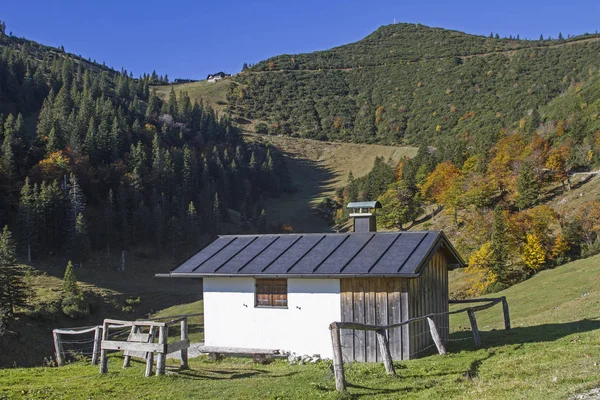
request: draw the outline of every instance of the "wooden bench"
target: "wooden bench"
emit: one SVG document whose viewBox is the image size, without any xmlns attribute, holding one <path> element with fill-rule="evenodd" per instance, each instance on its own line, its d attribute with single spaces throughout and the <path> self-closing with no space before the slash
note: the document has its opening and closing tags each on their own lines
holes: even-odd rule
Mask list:
<svg viewBox="0 0 600 400">
<path fill-rule="evenodd" d="M 199 346 L 198 352 L 208 354 L 209 359 L 218 360 L 223 359 L 224 355 L 233 356 L 251 356 L 254 362 L 265 364 L 269 363 L 275 357 L 280 355 L 279 350 L 269 349 L 244 348 L 212 346 Z"/>
</svg>

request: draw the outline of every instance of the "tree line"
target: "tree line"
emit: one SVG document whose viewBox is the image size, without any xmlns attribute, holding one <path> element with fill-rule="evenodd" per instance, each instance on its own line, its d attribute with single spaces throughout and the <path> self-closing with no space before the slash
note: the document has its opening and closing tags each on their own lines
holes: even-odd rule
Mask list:
<svg viewBox="0 0 600 400">
<path fill-rule="evenodd" d="M 244 142 L 239 131 L 227 116 L 220 116 L 210 107 L 191 101 L 187 93 L 171 93 L 163 101 L 150 86 L 160 78 L 154 73 L 135 79 L 128 73 L 96 68 L 79 59 L 48 52 L 39 60 L 40 51 L 31 52 L 17 44 L 4 47 L 0 56 L 0 144 L 0 224 L 13 226 L 20 253 L 33 258 L 51 253 L 68 255 L 76 264 L 85 261 L 92 249 L 123 249 L 149 243 L 160 252 L 178 254 L 179 250 L 199 245 L 202 234 L 216 234 L 229 219 L 229 210 L 237 210 L 246 224 L 255 224 L 264 219 L 264 199 L 290 189 L 284 159 L 274 149 Z"/>
</svg>

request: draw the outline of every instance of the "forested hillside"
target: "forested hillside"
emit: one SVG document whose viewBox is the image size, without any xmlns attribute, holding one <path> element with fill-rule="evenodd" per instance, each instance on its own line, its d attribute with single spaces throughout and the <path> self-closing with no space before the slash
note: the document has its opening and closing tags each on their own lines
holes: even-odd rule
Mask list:
<svg viewBox="0 0 600 400">
<path fill-rule="evenodd" d="M 262 211 L 264 196 L 274 196 L 290 187 L 282 157 L 273 150 L 254 144 L 248 146 L 226 116 L 219 116 L 210 107 L 190 101 L 186 93 L 174 94 L 163 102 L 152 89 L 151 83 L 164 83 L 167 79 L 153 73 L 135 78 L 126 71 L 116 71 L 57 49 L 0 33 L 0 226 L 8 224 L 23 256 L 36 257 L 50 254 L 62 254 L 77 263 L 85 261 L 92 249 L 119 250 L 144 245 L 152 249 L 158 255 L 163 251 L 174 253 L 198 246 L 203 233 L 218 233 L 229 218 L 229 208 L 240 212 L 242 223 L 254 223 L 260 229 L 266 229 Z"/>
<path fill-rule="evenodd" d="M 596 175 L 600 164 L 600 72 L 590 68 L 588 77 L 573 85 L 562 94 L 522 119 L 511 129 L 503 128 L 496 142 L 488 152 L 471 154 L 465 161 L 450 159 L 433 147 L 421 146 L 415 158 L 402 160 L 398 165 L 378 159 L 369 175 L 355 179 L 351 177 L 347 186 L 338 190 L 335 198 L 324 203 L 340 224 L 348 217 L 343 206 L 349 201 L 379 199 L 383 205 L 378 221 L 380 229 L 410 229 L 416 224 L 418 229 L 444 229 L 470 263 L 466 271 L 467 293 L 474 295 L 496 290 L 528 277 L 540 270 L 562 264 L 568 260 L 600 253 L 600 205 Z"/>
<path fill-rule="evenodd" d="M 263 131 L 316 138 L 338 139 L 342 141 L 423 144 L 439 147 L 448 157 L 458 161 L 467 153 L 473 154 L 485 152 L 497 141 L 501 128 L 514 125 L 522 118 L 574 85 L 586 79 L 600 64 L 600 37 L 589 35 L 565 39 L 528 41 L 516 39 L 488 38 L 414 24 L 396 24 L 383 27 L 359 42 L 324 51 L 307 54 L 277 56 L 260 63 L 244 71 L 234 79 L 242 85 L 232 85 L 229 97 L 232 112 L 251 119 L 264 121 Z"/>
</svg>

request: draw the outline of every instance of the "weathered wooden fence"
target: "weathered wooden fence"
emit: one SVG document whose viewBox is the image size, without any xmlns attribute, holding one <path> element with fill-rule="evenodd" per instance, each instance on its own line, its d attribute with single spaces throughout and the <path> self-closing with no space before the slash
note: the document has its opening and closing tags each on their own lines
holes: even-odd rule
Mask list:
<svg viewBox="0 0 600 400">
<path fill-rule="evenodd" d="M 157 376 L 165 374 L 166 366 L 166 355 L 181 350 L 181 369 L 188 369 L 188 351 L 189 345 L 187 316 L 166 322 L 158 322 L 149 320 L 135 321 L 125 321 L 105 319 L 102 328 L 102 340 L 100 346 L 100 373 L 108 373 L 108 365 L 107 350 L 125 351 L 124 367 L 129 366 L 130 357 L 141 354 L 146 360 L 146 366 L 145 377 L 151 376 L 154 360 L 154 353 L 157 353 L 156 372 Z M 131 332 L 127 341 L 115 340 L 109 340 L 109 329 L 131 327 Z M 176 324 L 180 324 L 180 340 L 172 343 L 168 343 L 168 328 Z M 158 330 L 158 344 L 154 342 Z M 147 328 L 146 334 L 142 331 Z"/>
<path fill-rule="evenodd" d="M 66 344 L 74 344 L 79 347 L 73 352 L 80 354 L 87 355 L 91 355 L 91 363 L 94 365 L 98 364 L 101 342 L 103 335 L 103 325 L 67 328 L 57 328 L 52 331 L 57 366 L 64 366 L 66 360 L 64 346 Z M 142 334 L 139 328 L 132 328 L 126 341 L 139 342 L 148 342 L 150 339 L 150 333 Z M 195 313 L 151 318 L 137 321 L 135 322 L 149 321 L 172 320 L 192 317 L 204 315 L 201 313 Z M 131 356 L 145 357 L 145 353 L 127 350 L 125 353 L 124 367 L 129 366 Z M 93 332 L 95 337 L 92 339 L 81 338 L 77 339 L 65 339 L 65 336 L 73 337 L 83 335 L 88 335 Z M 118 330 L 129 327 L 129 325 L 109 324 L 108 329 Z M 108 338 L 113 338 L 117 336 L 122 336 L 128 332 L 116 332 L 108 333 Z M 174 321 L 169 321 L 169 325 L 173 325 Z"/>
<path fill-rule="evenodd" d="M 464 312 L 468 314 L 472 330 L 473 338 L 476 346 L 481 347 L 481 339 L 475 315 L 475 311 L 480 311 L 491 307 L 501 302 L 503 306 L 504 322 L 506 331 L 510 329 L 510 319 L 508 303 L 505 297 L 498 298 L 489 298 L 458 300 L 449 300 L 450 304 L 478 303 L 483 302 L 488 303 L 478 306 L 470 307 L 412 318 L 402 322 L 390 325 L 369 325 L 360 323 L 348 322 L 334 322 L 329 325 L 331 335 L 333 351 L 333 364 L 336 387 L 337 391 L 345 391 L 346 387 L 340 332 L 343 329 L 374 331 L 376 332 L 379 348 L 382 355 L 384 365 L 388 375 L 396 375 L 390 351 L 387 335 L 387 330 L 410 324 L 418 321 L 427 320 L 430 328 L 430 333 L 437 349 L 439 354 L 446 354 L 446 348 L 439 334 L 438 328 L 433 317 L 445 315 L 457 314 Z"/>
<path fill-rule="evenodd" d="M 65 355 L 63 347 L 64 340 L 63 339 L 63 335 L 73 336 L 89 334 L 94 331 L 94 340 L 84 341 L 77 340 L 68 342 L 83 343 L 93 342 L 92 359 L 92 364 L 97 364 L 101 334 L 101 326 L 90 326 L 92 327 L 87 327 L 63 329 L 55 329 L 52 331 L 57 365 L 62 367 L 65 363 Z"/>
</svg>

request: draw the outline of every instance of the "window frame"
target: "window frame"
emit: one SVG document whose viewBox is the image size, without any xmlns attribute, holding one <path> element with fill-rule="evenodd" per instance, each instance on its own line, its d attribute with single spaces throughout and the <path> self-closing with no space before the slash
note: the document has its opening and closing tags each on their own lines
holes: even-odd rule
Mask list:
<svg viewBox="0 0 600 400">
<path fill-rule="evenodd" d="M 255 278 L 254 291 L 254 308 L 261 308 L 288 309 L 288 280 L 284 278 Z M 284 295 L 285 301 L 285 305 L 276 305 L 273 303 L 277 300 L 273 297 L 278 295 Z M 269 299 L 269 304 L 259 304 L 259 295 L 267 295 Z M 285 286 L 285 293 L 277 293 L 277 291 L 272 289 L 275 287 L 280 287 L 280 291 L 282 286 Z M 259 293 L 259 286 L 267 286 L 266 293 Z"/>
</svg>

